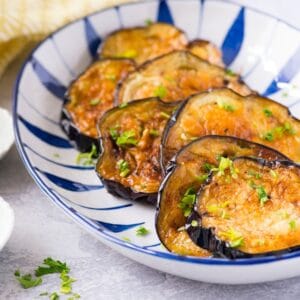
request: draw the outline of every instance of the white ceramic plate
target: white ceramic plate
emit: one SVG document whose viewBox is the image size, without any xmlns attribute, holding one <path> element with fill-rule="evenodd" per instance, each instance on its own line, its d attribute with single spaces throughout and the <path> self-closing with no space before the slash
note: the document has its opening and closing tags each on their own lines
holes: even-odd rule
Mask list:
<svg viewBox="0 0 300 300">
<path fill-rule="evenodd" d="M 14 141 L 13 126 L 12 118 L 7 110 L 0 108 L 0 159 L 4 157 L 4 156 L 8 151 L 11 147 Z"/>
<path fill-rule="evenodd" d="M 14 214 L 12 209 L 8 203 L 1 197 L 0 198 L 0 252 L 8 240 L 11 234 L 13 228 L 14 222 Z"/>
<path fill-rule="evenodd" d="M 273 280 L 300 275 L 300 251 L 276 257 L 265 257 L 253 259 L 232 261 L 224 259 L 185 257 L 167 252 L 161 245 L 154 228 L 155 211 L 153 207 L 116 198 L 107 193 L 91 168 L 77 166 L 75 160 L 78 153 L 70 144 L 59 126 L 59 122 L 64 93 L 71 80 L 84 70 L 90 64 L 98 46 L 108 33 L 122 27 L 141 25 L 148 19 L 173 23 L 186 32 L 190 39 L 201 38 L 211 40 L 219 46 L 224 54 L 224 62 L 233 70 L 242 74 L 244 80 L 254 89 L 288 106 L 295 116 L 300 116 L 299 88 L 300 36 L 299 31 L 285 22 L 268 14 L 228 1 L 215 0 L 207 1 L 189 0 L 157 1 L 152 0 L 144 2 L 128 4 L 99 12 L 65 26 L 44 40 L 31 54 L 21 70 L 16 84 L 14 96 L 14 127 L 19 150 L 25 165 L 41 189 L 66 213 L 104 243 L 125 255 L 150 267 L 180 276 L 208 282 L 231 283 L 247 283 Z M 150 229 L 152 233 L 145 237 L 137 237 L 135 233 L 137 228 L 141 224 Z M 129 238 L 131 242 L 123 241 Z"/>
</svg>

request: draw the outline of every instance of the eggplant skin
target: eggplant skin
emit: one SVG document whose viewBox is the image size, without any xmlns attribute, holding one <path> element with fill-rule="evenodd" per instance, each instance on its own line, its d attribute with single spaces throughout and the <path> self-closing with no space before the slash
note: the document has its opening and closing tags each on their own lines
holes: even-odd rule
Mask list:
<svg viewBox="0 0 300 300">
<path fill-rule="evenodd" d="M 133 61 L 128 59 L 102 59 L 92 63 L 85 71 L 72 81 L 65 96 L 61 117 L 61 126 L 72 142 L 79 150 L 85 152 L 91 149 L 92 144 L 97 144 L 97 121 L 107 110 L 113 107 L 115 90 L 119 81 L 131 71 L 135 69 L 135 65 Z"/>
<path fill-rule="evenodd" d="M 156 218 L 156 227 L 159 238 L 166 248 L 170 251 L 182 255 L 187 255 L 203 257 L 212 255 L 206 250 L 201 248 L 194 244 L 185 230 L 178 232 L 178 228 L 185 226 L 186 221 L 182 209 L 178 205 L 186 190 L 192 186 L 196 192 L 205 183 L 198 180 L 197 176 L 201 177 L 207 173 L 204 167 L 206 163 L 217 166 L 218 162 L 217 157 L 222 156 L 231 158 L 241 156 L 249 156 L 260 157 L 269 160 L 288 160 L 286 156 L 268 147 L 241 139 L 235 137 L 211 135 L 202 137 L 190 143 L 181 149 L 171 161 L 167 167 L 165 177 L 160 187 L 158 198 L 158 202 Z"/>
<path fill-rule="evenodd" d="M 211 173 L 207 181 L 200 189 L 198 193 L 194 209 L 187 221 L 187 231 L 191 239 L 198 245 L 212 252 L 215 256 L 233 259 L 280 255 L 300 249 L 299 226 L 296 229 L 296 222 L 292 227 L 290 220 L 297 221 L 297 219 L 293 219 L 296 215 L 289 215 L 287 211 L 293 214 L 299 214 L 299 211 L 295 211 L 297 206 L 298 187 L 300 182 L 300 166 L 290 161 L 267 161 L 261 158 L 239 157 L 233 160 L 233 167 L 239 167 L 240 172 L 236 180 L 236 185 L 232 187 L 232 183 L 224 184 L 225 179 Z M 206 211 L 207 197 L 208 193 L 212 194 L 214 189 L 210 190 L 213 185 L 224 195 L 228 191 L 237 195 L 237 199 L 231 200 L 226 202 L 232 202 L 232 206 L 229 213 L 238 207 L 236 213 L 225 218 L 220 216 L 219 213 Z M 256 178 L 256 182 L 260 182 L 259 187 L 268 187 L 269 191 L 269 198 L 263 205 L 259 204 L 259 197 L 256 192 L 248 194 L 244 191 L 243 180 L 250 185 L 244 177 L 246 176 L 241 166 L 248 168 L 252 171 L 253 166 L 259 166 L 262 177 Z M 238 231 L 249 233 L 250 237 L 242 236 L 243 242 L 235 246 L 231 245 L 229 241 L 218 236 L 217 230 L 222 233 L 221 229 L 228 228 L 234 228 L 235 220 L 238 220 L 241 216 L 244 222 L 236 221 Z M 269 174 L 270 169 L 274 172 L 279 172 L 278 178 Z M 251 224 L 252 230 L 245 230 L 244 226 L 247 226 L 247 221 Z M 291 181 L 292 186 L 286 189 L 283 187 Z M 243 189 L 243 193 L 239 195 L 237 188 Z M 212 201 L 208 200 L 211 207 L 215 201 L 213 198 Z M 248 211 L 246 212 L 247 216 L 243 216 L 245 206 Z M 265 177 L 268 173 L 272 181 Z M 191 226 L 192 222 L 196 222 L 197 226 Z M 276 197 L 277 191 L 280 195 L 280 198 Z M 207 226 L 207 224 L 217 224 L 214 226 Z M 256 238 L 251 240 L 251 235 Z M 284 173 L 282 178 L 280 172 Z M 242 199 L 238 202 L 240 195 Z M 256 223 L 256 220 L 263 223 Z M 254 187 L 249 187 L 250 191 Z M 268 217 L 268 213 L 273 215 Z M 239 179 L 240 175 L 244 178 Z M 227 187 L 227 191 L 223 189 Z M 256 237 L 260 237 L 258 241 Z M 264 223 L 268 220 L 267 224 Z"/>
<path fill-rule="evenodd" d="M 255 95 L 251 95 L 243 97 L 229 89 L 221 88 L 206 92 L 200 93 L 192 96 L 186 101 L 182 103 L 166 126 L 163 136 L 162 142 L 161 161 L 164 168 L 178 150 L 196 138 L 210 134 L 232 136 L 248 140 L 253 142 L 262 144 L 278 151 L 292 160 L 300 163 L 300 121 L 291 115 L 290 111 L 284 106 L 270 99 Z"/>
<path fill-rule="evenodd" d="M 162 132 L 167 121 L 171 114 L 178 104 L 168 104 L 163 102 L 157 98 L 149 98 L 130 103 L 125 106 L 116 107 L 108 111 L 101 119 L 98 126 L 100 138 L 100 155 L 96 167 L 96 171 L 103 184 L 110 193 L 131 200 L 145 200 L 152 203 L 156 202 L 157 193 L 162 176 L 160 165 L 159 156 Z"/>
<path fill-rule="evenodd" d="M 222 58 L 222 53 L 218 47 L 211 42 L 206 40 L 197 39 L 192 41 L 187 45 L 187 49 L 188 51 L 204 60 L 205 60 L 214 65 L 216 65 L 223 68 L 224 64 Z"/>
<path fill-rule="evenodd" d="M 66 134 L 68 137 L 70 142 L 78 151 L 83 152 L 88 152 L 91 150 L 93 143 L 97 148 L 97 150 L 99 150 L 98 141 L 97 139 L 93 138 L 81 133 L 78 128 L 77 128 L 73 122 L 71 117 L 66 109 L 63 108 L 61 114 L 60 125 L 62 129 Z"/>
<path fill-rule="evenodd" d="M 160 97 L 163 102 L 173 102 L 182 101 L 194 94 L 213 88 L 229 87 L 242 95 L 248 95 L 254 93 L 246 84 L 242 82 L 241 78 L 235 74 L 230 74 L 224 69 L 211 64 L 188 51 L 181 50 L 177 50 L 154 59 L 140 66 L 126 77 L 119 85 L 117 91 L 115 100 L 116 104 L 125 103 L 139 99 L 150 97 Z"/>
<path fill-rule="evenodd" d="M 185 49 L 188 42 L 185 33 L 174 26 L 166 23 L 154 23 L 147 26 L 139 27 L 127 28 L 115 31 L 108 35 L 98 51 L 101 58 L 131 58 L 139 65 L 146 61 L 175 50 Z"/>
</svg>

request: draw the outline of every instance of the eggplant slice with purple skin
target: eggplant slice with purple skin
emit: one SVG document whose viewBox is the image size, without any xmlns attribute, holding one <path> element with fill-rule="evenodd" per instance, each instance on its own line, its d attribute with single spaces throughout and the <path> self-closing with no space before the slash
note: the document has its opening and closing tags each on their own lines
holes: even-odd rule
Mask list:
<svg viewBox="0 0 300 300">
<path fill-rule="evenodd" d="M 197 39 L 190 42 L 187 46 L 187 50 L 193 54 L 210 63 L 214 65 L 216 65 L 223 68 L 224 64 L 222 58 L 222 53 L 220 49 L 215 45 L 213 43 L 206 40 Z"/>
<path fill-rule="evenodd" d="M 114 101 L 115 91 L 118 81 L 125 77 L 129 72 L 135 70 L 135 65 L 133 61 L 128 59 L 103 59 L 93 63 L 76 79 L 72 83 L 69 88 L 66 95 L 61 118 L 61 126 L 70 139 L 81 152 L 89 152 L 93 144 L 98 145 L 97 121 L 109 109 L 113 107 Z"/>
<path fill-rule="evenodd" d="M 101 119 L 98 126 L 100 137 L 100 155 L 96 167 L 96 171 L 102 182 L 109 192 L 113 194 L 124 198 L 133 200 L 138 199 L 156 203 L 157 193 L 162 177 L 162 173 L 159 158 L 162 133 L 166 124 L 177 104 L 173 103 L 165 103 L 156 98 L 150 98 L 132 102 L 123 106 L 114 108 L 107 112 Z"/>
<path fill-rule="evenodd" d="M 233 136 L 266 145 L 279 151 L 296 162 L 300 162 L 300 121 L 292 116 L 286 107 L 272 100 L 254 95 L 243 97 L 228 89 L 217 89 L 213 91 L 201 93 L 191 97 L 180 106 L 167 125 L 164 134 L 162 145 L 162 165 L 165 167 L 168 162 L 182 147 L 198 137 L 214 134 Z"/>
<path fill-rule="evenodd" d="M 134 100 L 150 97 L 159 97 L 165 102 L 176 102 L 179 100 L 183 100 L 192 95 L 211 88 L 229 87 L 242 95 L 248 95 L 254 92 L 241 81 L 239 76 L 215 65 L 213 65 L 187 51 L 175 51 L 166 54 L 144 64 L 137 68 L 137 70 L 129 74 L 119 85 L 116 97 L 116 104 L 127 103 Z"/>
<path fill-rule="evenodd" d="M 233 160 L 223 161 L 223 168 L 217 168 L 212 170 L 206 183 L 201 188 L 197 195 L 194 210 L 188 220 L 187 225 L 187 231 L 191 239 L 198 245 L 219 256 L 232 259 L 276 255 L 280 255 L 300 249 L 300 166 L 290 161 L 269 161 L 246 157 L 241 157 Z"/>
<path fill-rule="evenodd" d="M 158 199 L 158 206 L 156 220 L 156 227 L 160 240 L 169 251 L 182 255 L 200 256 L 200 257 L 212 255 L 208 251 L 201 248 L 192 242 L 185 229 L 186 220 L 193 207 L 193 203 L 184 203 L 183 199 L 195 199 L 196 193 L 205 182 L 211 169 L 218 166 L 220 157 L 234 158 L 240 156 L 250 156 L 262 158 L 269 160 L 288 160 L 285 156 L 278 152 L 265 146 L 237 138 L 225 136 L 215 136 L 205 136 L 192 142 L 179 151 L 177 155 L 173 158 L 168 167 L 166 176 L 160 187 Z"/>
<path fill-rule="evenodd" d="M 151 60 L 157 57 L 175 50 L 185 49 L 188 42 L 185 33 L 172 25 L 164 23 L 152 23 L 147 26 L 122 29 L 111 33 L 100 46 L 99 53 L 100 58 L 129 58 L 134 60 L 139 65 L 148 60 Z"/>
</svg>

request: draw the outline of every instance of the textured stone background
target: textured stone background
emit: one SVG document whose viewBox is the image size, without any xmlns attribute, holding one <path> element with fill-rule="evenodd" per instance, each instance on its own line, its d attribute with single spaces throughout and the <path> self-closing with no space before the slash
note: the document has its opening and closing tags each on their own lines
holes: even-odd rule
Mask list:
<svg viewBox="0 0 300 300">
<path fill-rule="evenodd" d="M 161 273 L 132 261 L 103 245 L 90 235 L 82 230 L 44 196 L 27 173 L 19 157 L 15 146 L 0 163 L 0 193 L 13 207 L 16 217 L 16 224 L 10 240 L 0 254 L 0 300 L 9 299 L 47 299 L 47 297 L 39 297 L 40 293 L 44 291 L 54 292 L 59 288 L 59 281 L 56 275 L 50 275 L 44 279 L 44 284 L 36 288 L 25 290 L 18 285 L 13 275 L 15 269 L 19 268 L 25 272 L 31 272 L 44 258 L 48 256 L 65 261 L 71 266 L 72 275 L 79 280 L 74 284 L 74 291 L 78 292 L 85 299 L 206 299 L 271 299 L 300 299 L 300 278 L 296 278 L 272 283 L 238 286 L 230 286 L 209 284 L 192 281 Z M 0 105 L 10 109 L 11 103 L 11 90 L 22 58 L 11 66 L 5 76 L 0 82 Z"/>
</svg>

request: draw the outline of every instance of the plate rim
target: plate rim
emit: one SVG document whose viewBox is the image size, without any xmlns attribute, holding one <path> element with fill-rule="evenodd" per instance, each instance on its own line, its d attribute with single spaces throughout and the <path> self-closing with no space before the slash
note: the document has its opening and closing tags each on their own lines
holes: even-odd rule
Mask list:
<svg viewBox="0 0 300 300">
<path fill-rule="evenodd" d="M 50 38 L 61 31 L 72 25 L 85 19 L 102 13 L 102 12 L 114 9 L 118 10 L 120 7 L 137 4 L 142 4 L 148 2 L 162 2 L 166 0 L 141 0 L 140 2 L 132 1 L 118 5 L 111 6 L 107 8 L 99 10 L 82 17 L 80 17 L 60 27 L 56 30 L 45 37 L 32 49 L 23 62 L 17 76 L 13 87 L 12 100 L 12 106 L 13 126 L 16 146 L 23 163 L 30 175 L 39 188 L 46 196 L 52 200 L 56 206 L 60 207 L 67 216 L 91 234 L 96 235 L 99 240 L 104 239 L 119 246 L 139 252 L 146 255 L 149 255 L 164 259 L 173 260 L 180 262 L 185 262 L 194 264 L 226 266 L 241 266 L 258 265 L 270 263 L 276 263 L 281 261 L 300 257 L 300 250 L 284 254 L 280 256 L 267 256 L 252 258 L 232 260 L 221 258 L 207 258 L 181 255 L 170 252 L 164 252 L 148 249 L 122 240 L 107 233 L 102 229 L 92 224 L 87 217 L 83 216 L 74 209 L 69 207 L 55 195 L 50 187 L 47 186 L 34 169 L 23 146 L 22 140 L 19 129 L 17 108 L 18 106 L 19 86 L 22 79 L 24 70 L 37 50 Z M 217 2 L 233 4 L 240 7 L 244 7 L 248 9 L 277 20 L 300 32 L 300 29 L 281 19 L 259 10 L 236 2 L 232 0 L 212 0 Z M 187 0 L 171 0 L 175 2 L 183 2 Z"/>
</svg>

